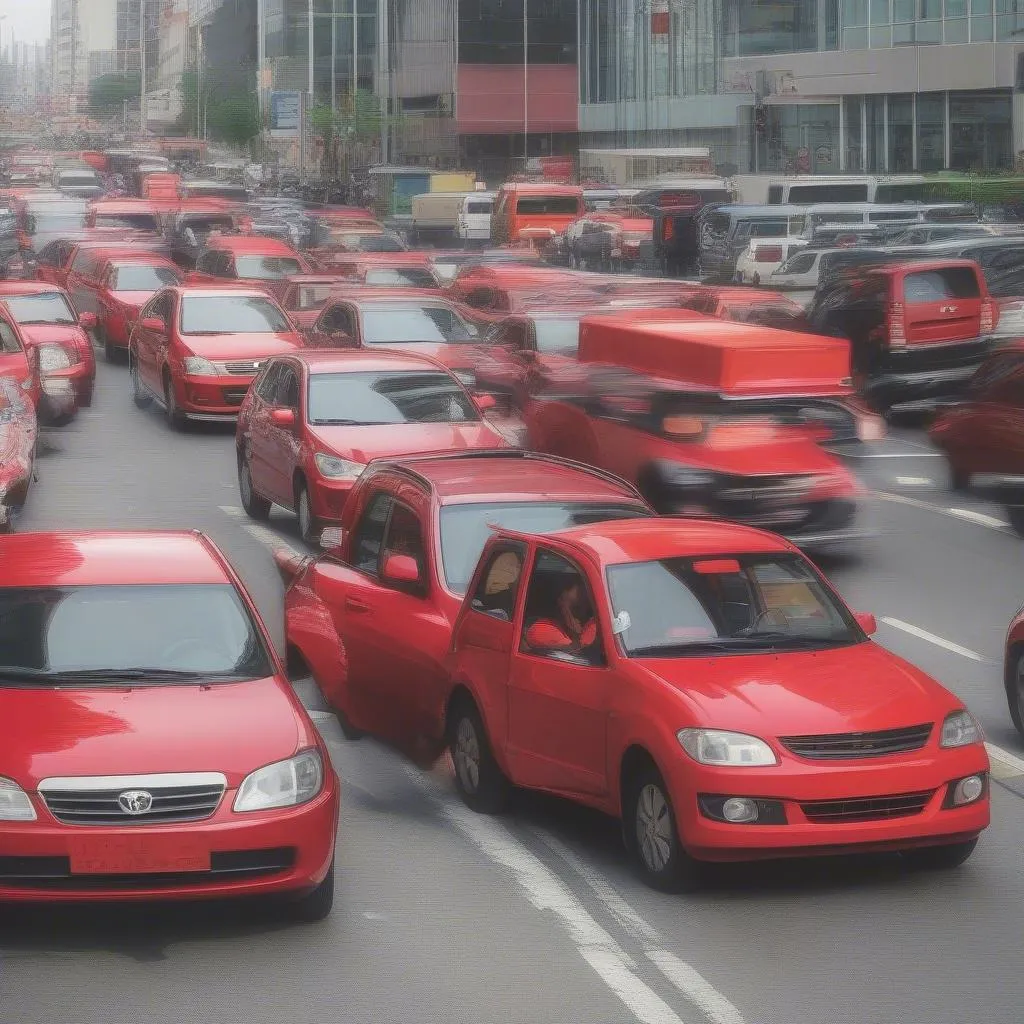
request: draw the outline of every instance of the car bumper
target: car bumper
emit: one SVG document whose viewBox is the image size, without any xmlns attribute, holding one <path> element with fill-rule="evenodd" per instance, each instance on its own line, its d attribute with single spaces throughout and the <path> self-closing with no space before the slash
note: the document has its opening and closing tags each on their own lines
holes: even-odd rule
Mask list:
<svg viewBox="0 0 1024 1024">
<path fill-rule="evenodd" d="M 249 388 L 256 374 L 251 376 L 233 375 L 206 377 L 186 375 L 178 380 L 178 401 L 180 411 L 190 419 L 222 421 L 235 419 Z"/>
<path fill-rule="evenodd" d="M 844 761 L 840 767 L 825 764 L 820 771 L 808 771 L 806 765 L 783 765 L 768 769 L 718 769 L 681 763 L 670 782 L 683 843 L 692 856 L 702 860 L 725 861 L 894 850 L 966 841 L 979 835 L 990 823 L 988 760 L 982 747 L 970 747 L 939 758 L 924 755 L 893 766 L 893 756 L 878 759 L 880 763 Z M 699 809 L 699 795 L 737 796 L 781 803 L 786 824 L 736 824 L 712 820 Z M 986 775 L 985 793 L 975 802 L 958 808 L 943 807 L 952 784 L 975 773 Z M 919 794 L 923 805 L 918 812 L 895 817 L 882 806 L 891 799 L 905 799 L 907 794 Z M 876 811 L 866 811 L 864 801 L 881 801 Z"/>
<path fill-rule="evenodd" d="M 326 525 L 340 525 L 345 504 L 356 482 L 355 480 L 332 480 L 310 475 L 310 501 L 313 514 L 317 520 Z"/>
<path fill-rule="evenodd" d="M 993 339 L 985 338 L 957 344 L 905 349 L 889 355 L 885 363 L 874 371 L 864 385 L 863 396 L 873 403 L 889 406 L 911 404 L 925 408 L 941 404 L 941 400 L 959 396 L 979 365 L 995 346 Z"/>
<path fill-rule="evenodd" d="M 236 815 L 229 809 L 236 792 L 226 793 L 220 809 L 211 820 L 171 826 L 136 828 L 75 827 L 43 822 L 0 825 L 0 901 L 89 901 L 214 898 L 304 894 L 324 879 L 334 855 L 339 799 L 337 784 L 333 782 L 314 801 L 295 810 Z M 128 842 L 133 851 L 123 863 L 107 862 L 118 870 L 104 871 L 95 861 L 86 869 L 74 870 L 74 857 L 104 859 L 119 855 Z M 178 847 L 171 859 L 159 865 L 171 870 L 137 870 L 148 856 L 166 857 L 172 847 Z M 194 858 L 209 859 L 209 870 L 194 870 Z"/>
</svg>

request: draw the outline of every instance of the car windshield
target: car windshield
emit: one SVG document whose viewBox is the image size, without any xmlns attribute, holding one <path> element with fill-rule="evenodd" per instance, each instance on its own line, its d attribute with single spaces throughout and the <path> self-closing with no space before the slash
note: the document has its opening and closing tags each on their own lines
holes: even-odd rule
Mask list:
<svg viewBox="0 0 1024 1024">
<path fill-rule="evenodd" d="M 301 273 L 302 268 L 298 260 L 290 257 L 250 255 L 246 256 L 236 256 L 235 262 L 238 277 L 243 279 L 260 280 L 278 280 L 293 274 Z"/>
<path fill-rule="evenodd" d="M 538 352 L 547 353 L 576 354 L 578 350 L 579 338 L 579 320 L 574 318 L 555 318 L 545 319 L 537 318 L 534 322 L 537 348 Z"/>
<path fill-rule="evenodd" d="M 348 248 L 364 252 L 400 252 L 405 251 L 405 247 L 397 237 L 377 232 L 364 234 L 348 233 L 340 234 L 340 243 Z"/>
<path fill-rule="evenodd" d="M 145 214 L 115 213 L 97 213 L 95 221 L 97 227 L 120 227 L 130 229 L 155 232 L 159 230 L 159 220 L 155 215 Z"/>
<path fill-rule="evenodd" d="M 296 296 L 297 308 L 301 310 L 311 309 L 324 304 L 336 288 L 336 285 L 329 283 L 311 285 L 305 285 L 297 289 Z"/>
<path fill-rule="evenodd" d="M 675 657 L 712 652 L 733 653 L 834 648 L 859 642 L 864 637 L 851 616 L 828 591 L 807 561 L 798 555 L 760 554 L 737 557 L 675 558 L 611 566 L 607 572 L 609 595 L 622 649 L 629 657 Z"/>
<path fill-rule="evenodd" d="M 364 345 L 386 345 L 398 343 L 456 343 L 474 341 L 477 336 L 476 331 L 452 310 L 444 306 L 384 306 L 364 309 L 362 313 L 362 330 Z"/>
<path fill-rule="evenodd" d="M 64 680 L 75 685 L 104 685 L 107 678 L 132 679 L 138 671 L 137 684 L 264 678 L 274 672 L 265 644 L 235 588 L 229 584 L 199 585 L 132 585 L 20 588 L 0 588 L 0 685 L 46 685 Z"/>
<path fill-rule="evenodd" d="M 550 533 L 576 526 L 608 521 L 649 517 L 652 513 L 635 502 L 605 503 L 534 500 L 530 502 L 488 502 L 453 504 L 442 507 L 440 517 L 441 562 L 448 588 L 454 593 L 461 595 L 465 593 L 487 539 L 494 527 L 527 533 Z"/>
<path fill-rule="evenodd" d="M 437 288 L 438 284 L 431 272 L 425 268 L 405 267 L 401 268 L 384 268 L 367 270 L 365 277 L 365 284 L 372 286 L 415 287 L 422 288 Z"/>
<path fill-rule="evenodd" d="M 17 323 L 24 325 L 44 323 L 55 324 L 72 324 L 77 322 L 77 316 L 65 297 L 59 292 L 47 292 L 37 294 L 14 296 L 4 296 L 4 301 L 10 310 Z"/>
<path fill-rule="evenodd" d="M 480 421 L 480 416 L 469 397 L 450 375 L 439 372 L 362 372 L 358 373 L 321 373 L 310 375 L 308 395 L 308 419 L 313 424 L 375 425 L 419 423 L 459 423 Z"/>
<path fill-rule="evenodd" d="M 289 332 L 291 328 L 286 318 L 276 305 L 268 299 L 250 295 L 210 295 L 206 296 L 186 296 L 181 303 L 180 329 L 183 334 L 259 333 Z"/>
<path fill-rule="evenodd" d="M 229 231 L 233 226 L 232 218 L 225 216 L 212 216 L 210 217 L 190 218 L 180 223 L 180 230 L 184 232 L 190 230 L 198 237 L 202 238 L 216 230 Z"/>
<path fill-rule="evenodd" d="M 166 286 L 178 283 L 181 277 L 173 268 L 141 264 L 117 267 L 112 276 L 110 286 L 114 291 L 138 291 L 155 292 Z"/>
<path fill-rule="evenodd" d="M 85 228 L 86 222 L 86 214 L 84 210 L 80 212 L 70 212 L 52 213 L 39 211 L 28 213 L 26 226 L 28 234 L 49 233 Z"/>
</svg>

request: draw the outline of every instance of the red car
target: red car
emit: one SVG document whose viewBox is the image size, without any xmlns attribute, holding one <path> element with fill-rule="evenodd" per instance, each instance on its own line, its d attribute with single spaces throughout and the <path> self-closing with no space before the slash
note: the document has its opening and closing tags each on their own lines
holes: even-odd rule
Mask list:
<svg viewBox="0 0 1024 1024">
<path fill-rule="evenodd" d="M 293 275 L 311 273 L 314 267 L 289 245 L 277 239 L 250 235 L 223 235 L 210 237 L 203 252 L 198 257 L 195 268 L 188 276 L 189 283 L 202 284 L 215 284 L 227 281 L 240 281 L 263 287 L 280 299 L 287 285 L 286 279 Z"/>
<path fill-rule="evenodd" d="M 370 461 L 381 457 L 447 450 L 504 448 L 506 441 L 482 416 L 483 407 L 444 366 L 431 359 L 398 352 L 320 350 L 271 358 L 250 390 L 240 409 L 236 443 L 240 493 L 243 506 L 253 518 L 267 519 L 272 502 L 296 511 L 302 538 L 312 544 L 319 540 L 321 524 L 339 523 L 348 494 Z"/>
<path fill-rule="evenodd" d="M 0 901 L 87 901 L 275 896 L 294 898 L 296 915 L 314 921 L 331 912 L 340 788 L 327 749 L 291 687 L 257 609 L 227 560 L 207 537 L 196 532 L 23 534 L 0 539 L 4 571 L 0 589 L 0 719 L 19 724 L 7 732 L 0 756 Z"/>
<path fill-rule="evenodd" d="M 540 532 L 611 518 L 650 517 L 653 513 L 633 488 L 613 476 L 576 463 L 509 449 L 504 451 L 424 455 L 373 463 L 359 478 L 343 511 L 340 545 L 319 558 L 298 562 L 293 554 L 277 554 L 278 565 L 288 585 L 285 600 L 286 636 L 291 661 L 307 666 L 351 737 L 365 729 L 433 758 L 443 750 L 444 734 L 437 724 L 437 709 L 450 688 L 446 661 L 454 623 L 488 533 L 496 526 Z"/>
<path fill-rule="evenodd" d="M 453 632 L 447 688 L 432 691 L 428 710 L 434 728 L 447 730 L 461 795 L 474 810 L 497 812 L 512 784 L 553 793 L 622 818 L 624 838 L 645 881 L 659 889 L 687 888 L 699 881 L 699 862 L 893 850 L 921 866 L 954 867 L 967 859 L 989 821 L 989 763 L 980 726 L 955 696 L 922 672 L 869 640 L 874 616 L 852 614 L 815 566 L 779 536 L 736 525 L 674 520 L 594 523 L 544 537 L 498 529 L 486 545 Z M 413 698 L 400 691 L 393 698 L 408 705 Z M 420 689 L 422 673 L 407 673 Z"/>
<path fill-rule="evenodd" d="M 26 347 L 38 349 L 40 372 L 44 377 L 59 370 L 64 381 L 59 390 L 62 402 L 69 384 L 77 407 L 91 407 L 96 375 L 96 361 L 94 348 L 89 333 L 97 323 L 92 313 L 77 313 L 64 290 L 44 282 L 20 281 L 0 281 L 0 302 L 4 303 L 19 328 Z M 44 394 L 48 393 L 44 382 Z"/>
<path fill-rule="evenodd" d="M 189 420 L 220 421 L 236 417 L 250 385 L 268 357 L 301 348 L 304 342 L 277 303 L 262 290 L 237 287 L 208 287 L 181 285 L 163 289 L 144 307 L 131 332 L 129 347 L 129 373 L 136 407 L 145 408 L 155 399 L 163 405 L 169 425 L 181 430 Z"/>
<path fill-rule="evenodd" d="M 182 282 L 184 274 L 174 263 L 157 254 L 146 254 L 128 250 L 112 259 L 105 250 L 96 252 L 96 259 L 78 271 L 72 270 L 68 275 L 68 290 L 79 313 L 89 312 L 97 317 L 96 336 L 103 345 L 106 358 L 111 362 L 121 361 L 126 355 L 132 326 L 143 306 L 161 289 Z"/>
<path fill-rule="evenodd" d="M 4 351 L 0 346 L 0 533 L 7 533 L 11 528 L 12 519 L 24 505 L 34 478 L 37 431 L 37 420 L 35 406 L 21 379 L 4 375 L 3 364 L 6 358 Z M 0 344 L 4 336 L 4 321 L 0 320 Z"/>
</svg>

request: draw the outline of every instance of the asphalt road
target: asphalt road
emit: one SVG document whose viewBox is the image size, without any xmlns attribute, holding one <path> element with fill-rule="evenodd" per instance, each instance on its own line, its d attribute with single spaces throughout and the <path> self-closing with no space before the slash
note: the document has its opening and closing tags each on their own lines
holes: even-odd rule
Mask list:
<svg viewBox="0 0 1024 1024">
<path fill-rule="evenodd" d="M 556 800 L 523 794 L 500 821 L 471 814 L 457 801 L 444 766 L 426 775 L 371 739 L 347 744 L 330 716 L 318 716 L 344 784 L 337 900 L 332 918 L 316 926 L 288 926 L 263 909 L 232 906 L 4 910 L 0 918 L 0 1020 L 5 1024 L 324 1024 L 337 1021 L 499 1024 L 642 1021 L 651 1024 L 1018 1024 L 1024 993 L 1020 956 L 1024 934 L 1024 759 L 1024 749 L 1008 725 L 999 662 L 1006 625 L 1024 599 L 1024 544 L 1004 526 L 998 509 L 949 493 L 943 464 L 918 432 L 900 431 L 855 464 L 876 496 L 878 537 L 865 545 L 862 559 L 824 566 L 852 605 L 882 617 L 877 640 L 936 675 L 965 699 L 1005 755 L 995 766 L 994 821 L 971 861 L 959 873 L 906 875 L 892 857 L 719 868 L 699 895 L 675 897 L 653 893 L 632 878 L 614 823 Z M 231 432 L 208 426 L 173 435 L 156 411 L 140 412 L 131 404 L 125 369 L 101 366 L 95 406 L 69 428 L 47 435 L 38 485 L 17 528 L 199 527 L 228 552 L 281 642 L 281 587 L 269 553 L 276 543 L 302 547 L 288 517 L 263 528 L 247 521 L 238 505 Z M 301 689 L 312 709 L 321 706 L 309 687 Z"/>
</svg>

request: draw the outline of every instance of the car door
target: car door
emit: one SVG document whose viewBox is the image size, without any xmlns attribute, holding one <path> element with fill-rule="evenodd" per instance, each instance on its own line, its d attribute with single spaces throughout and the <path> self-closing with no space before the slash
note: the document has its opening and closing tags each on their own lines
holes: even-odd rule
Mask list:
<svg viewBox="0 0 1024 1024">
<path fill-rule="evenodd" d="M 58 240 L 47 245 L 38 256 L 36 273 L 38 278 L 49 283 L 57 284 L 59 269 L 66 259 L 69 252 L 69 246 L 67 242 Z"/>
<path fill-rule="evenodd" d="M 295 427 L 288 428 L 273 422 L 268 411 L 264 421 L 263 448 L 266 454 L 266 465 L 260 468 L 265 472 L 268 490 L 260 492 L 286 508 L 294 508 L 295 498 L 293 482 L 295 470 L 298 464 L 299 436 L 299 369 L 293 362 L 282 362 L 274 393 L 273 408 L 292 410 L 295 418 Z"/>
<path fill-rule="evenodd" d="M 102 265 L 100 260 L 91 254 L 78 268 L 74 268 L 69 272 L 67 288 L 75 308 L 79 314 L 86 312 L 98 314 L 99 310 L 98 293 L 100 284 L 98 278 Z"/>
<path fill-rule="evenodd" d="M 161 292 L 143 310 L 133 334 L 134 350 L 133 358 L 137 361 L 139 378 L 151 389 L 162 395 L 162 372 L 172 320 L 172 292 Z M 162 332 L 144 326 L 145 321 L 150 319 L 159 320 L 165 325 Z"/>
<path fill-rule="evenodd" d="M 516 780 L 520 785 L 596 797 L 607 793 L 607 731 L 612 679 L 597 621 L 597 608 L 587 576 L 571 561 L 547 547 L 538 547 L 532 564 L 522 612 L 518 624 L 518 641 L 511 656 L 508 691 L 508 724 L 507 759 Z M 575 591 L 573 618 L 587 627 L 572 648 L 532 646 L 531 628 L 539 622 L 565 629 L 568 624 L 566 597 Z"/>
<path fill-rule="evenodd" d="M 270 430 L 270 410 L 274 407 L 282 366 L 279 361 L 271 361 L 254 383 L 245 422 L 244 433 L 245 442 L 243 456 L 247 459 L 253 487 L 256 492 L 267 498 L 273 498 L 273 489 L 271 463 L 273 457 Z"/>
<path fill-rule="evenodd" d="M 980 406 L 979 434 L 972 438 L 975 448 L 972 459 L 975 471 L 1015 475 L 1024 475 L 1024 365 L 1019 357 L 1011 362 L 1007 373 L 989 387 L 986 400 Z"/>
</svg>

